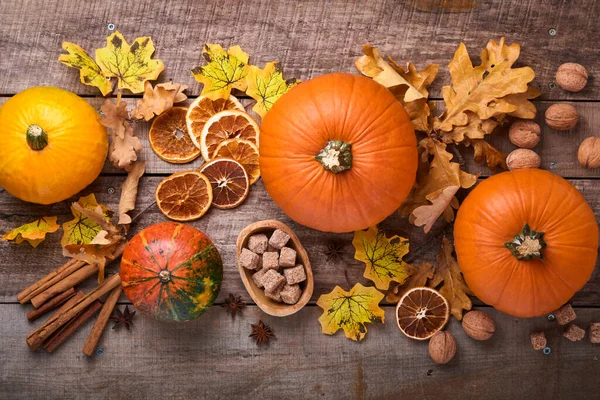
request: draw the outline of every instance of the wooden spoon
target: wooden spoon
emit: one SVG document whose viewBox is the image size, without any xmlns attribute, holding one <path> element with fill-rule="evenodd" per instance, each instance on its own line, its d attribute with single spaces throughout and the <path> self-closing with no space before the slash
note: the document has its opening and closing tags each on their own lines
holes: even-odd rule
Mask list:
<svg viewBox="0 0 600 400">
<path fill-rule="evenodd" d="M 306 251 L 293 231 L 287 225 L 275 220 L 266 220 L 251 224 L 242 230 L 238 236 L 236 249 L 239 272 L 244 285 L 254 302 L 266 313 L 273 316 L 282 317 L 290 315 L 295 313 L 307 304 L 313 294 L 314 284 L 313 276 L 309 259 Z M 286 246 L 294 249 L 297 253 L 297 257 L 305 268 L 307 279 L 299 284 L 303 291 L 302 295 L 296 304 L 291 305 L 283 303 L 279 303 L 266 296 L 261 288 L 257 287 L 252 278 L 253 271 L 248 270 L 241 265 L 240 260 L 240 254 L 243 248 L 247 246 L 248 239 L 251 235 L 259 233 L 265 233 L 268 237 L 275 229 L 281 229 L 290 236 L 290 240 Z"/>
</svg>

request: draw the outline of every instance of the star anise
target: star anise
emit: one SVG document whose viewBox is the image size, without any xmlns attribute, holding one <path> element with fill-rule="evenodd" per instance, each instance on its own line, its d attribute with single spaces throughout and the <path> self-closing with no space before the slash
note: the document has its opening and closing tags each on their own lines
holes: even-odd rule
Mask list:
<svg viewBox="0 0 600 400">
<path fill-rule="evenodd" d="M 257 346 L 263 343 L 268 344 L 270 338 L 275 338 L 275 334 L 271 330 L 270 326 L 266 325 L 260 319 L 258 324 L 251 324 L 252 328 L 252 333 L 248 336 L 255 338 Z"/>
<path fill-rule="evenodd" d="M 124 325 L 128 331 L 133 324 L 133 319 L 136 313 L 136 311 L 131 312 L 127 305 L 122 313 L 118 307 L 114 307 L 117 315 L 114 317 L 110 317 L 110 321 L 111 320 L 116 322 L 112 329 L 116 328 L 120 325 Z"/>
<path fill-rule="evenodd" d="M 332 261 L 336 262 L 341 260 L 344 253 L 344 243 L 337 240 L 333 240 L 328 243 L 326 249 L 322 252 L 327 258 L 328 262 Z"/>
<path fill-rule="evenodd" d="M 241 300 L 241 296 L 237 296 L 237 297 L 230 293 L 224 304 L 221 305 L 221 307 L 225 308 L 228 314 L 229 312 L 234 318 L 237 313 L 242 314 L 242 310 L 247 304 Z"/>
</svg>

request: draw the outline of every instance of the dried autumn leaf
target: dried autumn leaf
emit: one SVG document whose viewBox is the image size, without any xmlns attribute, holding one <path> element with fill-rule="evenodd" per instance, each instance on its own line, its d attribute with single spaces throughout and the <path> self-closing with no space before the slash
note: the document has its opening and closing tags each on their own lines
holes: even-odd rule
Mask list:
<svg viewBox="0 0 600 400">
<path fill-rule="evenodd" d="M 199 66 L 191 70 L 192 74 L 196 80 L 204 85 L 201 95 L 205 96 L 213 100 L 221 98 L 228 98 L 232 89 L 238 89 L 245 92 L 247 86 L 246 77 L 248 73 L 248 63 L 249 57 L 247 53 L 243 52 L 239 46 L 232 46 L 226 52 L 219 44 L 205 44 L 203 51 L 203 55 L 208 64 L 204 66 Z"/>
<path fill-rule="evenodd" d="M 45 240 L 46 234 L 56 232 L 60 227 L 56 222 L 58 217 L 52 216 L 54 217 L 45 216 L 34 221 L 20 226 L 3 235 L 1 239 L 9 241 L 15 241 L 16 244 L 20 244 L 24 241 L 26 241 L 34 248 L 38 246 L 41 242 Z"/>
<path fill-rule="evenodd" d="M 485 141 L 480 139 L 473 139 L 464 144 L 466 145 L 471 144 L 474 149 L 474 158 L 475 162 L 480 163 L 486 162 L 488 168 L 493 169 L 499 167 L 505 170 L 507 169 L 506 160 L 507 156 L 495 148 Z"/>
<path fill-rule="evenodd" d="M 121 194 L 118 211 L 119 215 L 118 225 L 126 225 L 132 222 L 131 218 L 127 213 L 135 208 L 135 206 L 138 190 L 139 181 L 145 170 L 145 161 L 138 161 L 132 165 L 127 177 L 121 187 Z"/>
<path fill-rule="evenodd" d="M 91 217 L 81 212 L 81 208 L 87 209 L 98 215 L 100 219 L 107 221 L 110 220 L 110 210 L 104 206 L 98 204 L 93 193 L 89 195 L 81 198 L 71 206 L 71 209 L 74 219 L 63 224 L 63 229 L 64 233 L 60 243 L 63 248 L 69 245 L 76 245 L 89 244 L 98 234 L 103 229 L 99 219 L 95 217 Z"/>
<path fill-rule="evenodd" d="M 292 78 L 285 80 L 283 78 L 283 73 L 279 62 L 268 62 L 263 70 L 255 66 L 250 66 L 248 71 L 247 80 L 247 85 L 246 94 L 256 100 L 257 104 L 252 109 L 263 118 L 277 100 L 290 89 L 299 83 L 298 79 Z"/>
<path fill-rule="evenodd" d="M 473 112 L 468 111 L 464 113 L 468 116 L 468 123 L 463 126 L 457 126 L 451 131 L 443 134 L 442 139 L 445 143 L 450 143 L 454 142 L 457 143 L 462 142 L 466 139 L 483 139 L 487 135 L 491 134 L 498 125 L 500 125 L 500 121 L 496 119 L 488 119 L 483 121 Z M 504 114 L 498 117 L 504 118 Z"/>
<path fill-rule="evenodd" d="M 429 279 L 433 278 L 435 268 L 433 264 L 424 262 L 421 262 L 419 267 L 410 266 L 410 276 L 403 284 L 399 284 L 394 288 L 389 290 L 386 295 L 386 301 L 393 303 L 397 303 L 406 292 L 413 288 L 418 287 L 425 286 L 428 280 Z"/>
<path fill-rule="evenodd" d="M 126 169 L 134 162 L 137 160 L 137 153 L 142 150 L 142 145 L 139 139 L 134 134 L 134 130 L 130 123 L 126 121 L 124 124 L 125 129 L 123 138 L 117 136 L 113 136 L 109 149 L 109 159 L 114 166 Z"/>
<path fill-rule="evenodd" d="M 387 238 L 384 232 L 373 226 L 364 231 L 356 231 L 352 243 L 356 251 L 355 252 L 354 258 L 365 263 L 366 265 L 364 277 L 374 282 L 375 286 L 381 290 L 387 290 L 392 280 L 401 283 L 405 281 L 408 276 L 407 268 L 408 264 L 401 259 L 409 252 L 409 243 L 408 239 L 395 235 L 389 238 Z"/>
<path fill-rule="evenodd" d="M 454 214 L 451 209 L 451 204 L 454 199 L 455 201 L 455 195 L 460 187 L 458 186 L 448 186 L 441 191 L 437 196 L 433 197 L 430 195 L 426 198 L 432 203 L 428 205 L 422 205 L 413 210 L 412 214 L 414 217 L 413 223 L 417 226 L 423 226 L 424 232 L 428 233 L 441 214 L 446 214 L 446 220 L 451 221 L 454 219 Z"/>
<path fill-rule="evenodd" d="M 140 93 L 144 91 L 144 82 L 148 80 L 156 80 L 164 68 L 162 61 L 157 59 L 151 59 L 155 50 L 152 39 L 148 36 L 136 38 L 132 45 L 129 45 L 121 33 L 116 31 L 107 38 L 107 44 L 105 48 L 96 49 L 96 61 L 105 76 L 118 78 L 118 89 L 127 89 L 134 93 Z"/>
<path fill-rule="evenodd" d="M 109 77 L 105 76 L 100 67 L 81 47 L 73 43 L 67 42 L 63 42 L 61 47 L 70 54 L 61 54 L 58 59 L 58 61 L 70 67 L 76 68 L 80 70 L 80 80 L 83 84 L 96 87 L 101 91 L 102 95 L 105 96 L 111 92 L 113 86 Z"/>
<path fill-rule="evenodd" d="M 339 329 L 343 329 L 346 337 L 355 341 L 359 341 L 363 339 L 367 332 L 366 323 L 383 323 L 385 318 L 384 311 L 377 305 L 385 296 L 373 287 L 365 287 L 358 282 L 348 293 L 337 285 L 330 294 L 321 295 L 316 304 L 323 309 L 323 313 L 319 318 L 322 328 L 322 332 L 329 335 L 336 333 Z"/>
<path fill-rule="evenodd" d="M 100 123 L 111 130 L 112 136 L 117 136 L 121 138 L 125 138 L 126 127 L 128 123 L 129 115 L 126 102 L 120 100 L 119 96 L 115 104 L 111 99 L 106 99 L 100 109 L 103 115 L 100 119 Z"/>
<path fill-rule="evenodd" d="M 442 242 L 442 250 L 437 256 L 437 261 L 438 265 L 434 275 L 428 286 L 432 288 L 437 288 L 440 284 L 442 285 L 439 289 L 440 294 L 448 300 L 452 315 L 458 320 L 462 319 L 463 310 L 469 310 L 473 307 L 471 300 L 468 296 L 473 294 L 462 277 L 459 266 L 453 255 L 454 247 L 445 236 Z"/>
<path fill-rule="evenodd" d="M 159 115 L 165 111 L 173 107 L 174 104 L 184 101 L 188 98 L 183 92 L 188 86 L 170 82 L 158 84 L 153 88 L 151 83 L 147 81 L 145 84 L 145 88 L 143 98 L 137 101 L 137 105 L 135 109 L 132 113 L 133 118 L 138 119 L 144 119 L 147 121 L 151 120 L 155 115 Z"/>
<path fill-rule="evenodd" d="M 86 262 L 90 264 L 97 264 L 99 269 L 98 274 L 98 282 L 101 283 L 104 279 L 104 271 L 107 260 L 113 260 L 119 246 L 124 246 L 124 238 L 118 234 L 111 234 L 106 231 L 101 230 L 91 242 L 87 244 L 71 244 L 66 246 L 63 250 L 63 255 L 69 257 Z"/>
</svg>

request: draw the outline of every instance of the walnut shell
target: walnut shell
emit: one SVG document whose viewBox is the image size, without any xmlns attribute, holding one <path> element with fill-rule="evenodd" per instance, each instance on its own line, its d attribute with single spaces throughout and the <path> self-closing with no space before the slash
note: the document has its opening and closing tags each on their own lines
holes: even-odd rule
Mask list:
<svg viewBox="0 0 600 400">
<path fill-rule="evenodd" d="M 539 143 L 541 134 L 541 130 L 539 125 L 532 121 L 516 121 L 510 126 L 509 133 L 509 140 L 515 145 L 521 148 L 531 149 Z"/>
<path fill-rule="evenodd" d="M 509 170 L 513 171 L 511 170 L 526 168 L 538 168 L 541 163 L 541 159 L 539 155 L 532 150 L 528 149 L 517 149 L 508 154 L 506 159 L 506 163 Z"/>
<path fill-rule="evenodd" d="M 428 348 L 429 354 L 432 360 L 438 364 L 445 364 L 449 362 L 454 356 L 456 352 L 456 342 L 453 336 L 450 332 L 444 331 L 438 331 L 435 335 L 431 337 Z"/>
<path fill-rule="evenodd" d="M 473 310 L 465 314 L 462 321 L 462 326 L 467 335 L 476 340 L 487 340 L 492 337 L 496 328 L 495 323 L 489 315 L 483 312 Z"/>
<path fill-rule="evenodd" d="M 600 167 L 600 138 L 596 137 L 587 137 L 581 144 L 578 151 L 578 160 L 581 165 L 586 168 L 596 168 Z"/>
<path fill-rule="evenodd" d="M 575 127 L 579 118 L 577 111 L 574 106 L 564 103 L 552 104 L 545 112 L 545 121 L 548 126 L 556 130 L 568 130 Z"/>
<path fill-rule="evenodd" d="M 582 65 L 575 63 L 563 63 L 558 69 L 556 73 L 556 83 L 563 89 L 572 92 L 577 92 L 582 90 L 586 86 L 588 78 L 588 72 Z"/>
</svg>

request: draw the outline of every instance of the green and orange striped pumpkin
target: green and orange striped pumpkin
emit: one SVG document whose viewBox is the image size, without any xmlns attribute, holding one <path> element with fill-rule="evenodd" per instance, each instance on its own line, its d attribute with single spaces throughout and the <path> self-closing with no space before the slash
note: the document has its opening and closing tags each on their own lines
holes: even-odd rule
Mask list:
<svg viewBox="0 0 600 400">
<path fill-rule="evenodd" d="M 209 237 L 203 233 L 187 225 L 171 222 L 164 222 L 147 227 L 134 236 L 127 245 L 122 257 L 120 272 L 123 288 L 127 296 L 139 311 L 158 320 L 181 322 L 192 320 L 203 314 L 214 301 L 218 294 L 221 285 L 223 273 L 221 257 Z"/>
</svg>

